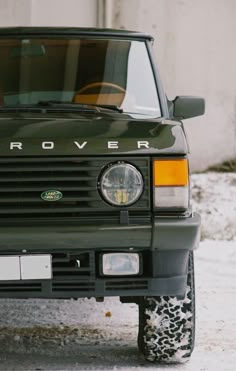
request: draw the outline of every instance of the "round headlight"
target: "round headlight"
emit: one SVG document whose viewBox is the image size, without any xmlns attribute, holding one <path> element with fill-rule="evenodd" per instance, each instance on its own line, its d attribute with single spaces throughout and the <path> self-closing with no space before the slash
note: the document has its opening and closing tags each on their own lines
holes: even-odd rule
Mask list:
<svg viewBox="0 0 236 371">
<path fill-rule="evenodd" d="M 123 163 L 117 163 L 108 167 L 104 172 L 101 177 L 100 182 L 100 190 L 103 197 L 107 202 L 113 205 L 120 206 L 127 206 L 132 204 L 136 202 L 140 197 L 143 191 L 143 181 L 141 173 L 133 166 L 131 164 Z"/>
</svg>

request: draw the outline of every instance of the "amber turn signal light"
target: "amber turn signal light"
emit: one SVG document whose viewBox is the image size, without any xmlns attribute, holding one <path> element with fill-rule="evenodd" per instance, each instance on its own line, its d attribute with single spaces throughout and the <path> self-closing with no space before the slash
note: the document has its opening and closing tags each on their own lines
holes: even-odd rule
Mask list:
<svg viewBox="0 0 236 371">
<path fill-rule="evenodd" d="M 154 186 L 187 186 L 189 181 L 188 168 L 188 163 L 187 159 L 179 159 L 173 160 L 164 159 L 160 160 L 155 160 L 153 168 L 154 170 Z"/>
</svg>

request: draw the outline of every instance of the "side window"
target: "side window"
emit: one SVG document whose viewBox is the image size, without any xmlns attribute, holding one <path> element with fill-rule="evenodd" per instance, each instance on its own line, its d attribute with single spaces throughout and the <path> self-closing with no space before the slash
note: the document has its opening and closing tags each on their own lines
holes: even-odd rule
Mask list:
<svg viewBox="0 0 236 371">
<path fill-rule="evenodd" d="M 133 41 L 130 50 L 128 63 L 127 84 L 127 90 L 129 95 L 134 98 L 133 105 L 134 105 L 133 109 L 138 112 L 149 114 L 156 114 L 158 117 L 161 114 L 159 102 L 153 73 L 146 47 L 144 42 Z M 123 103 L 122 108 L 126 109 L 126 99 Z"/>
</svg>

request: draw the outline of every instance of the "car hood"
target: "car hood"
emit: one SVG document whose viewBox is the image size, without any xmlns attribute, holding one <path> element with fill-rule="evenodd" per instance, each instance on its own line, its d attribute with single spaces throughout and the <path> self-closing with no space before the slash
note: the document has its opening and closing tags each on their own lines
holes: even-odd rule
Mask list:
<svg viewBox="0 0 236 371">
<path fill-rule="evenodd" d="M 155 119 L 151 120 L 132 119 L 129 115 L 111 114 L 97 114 L 51 113 L 40 114 L 34 113 L 18 113 L 20 114 L 1 113 L 0 120 L 0 156 L 49 156 L 104 155 L 108 154 L 112 155 L 141 154 L 151 155 L 160 154 L 186 154 L 188 150 L 184 133 L 180 123 L 172 121 Z"/>
</svg>

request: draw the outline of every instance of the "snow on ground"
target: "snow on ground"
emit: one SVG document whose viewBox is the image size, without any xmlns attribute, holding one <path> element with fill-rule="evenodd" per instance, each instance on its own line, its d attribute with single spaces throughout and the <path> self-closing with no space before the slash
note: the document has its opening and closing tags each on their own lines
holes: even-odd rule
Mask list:
<svg viewBox="0 0 236 371">
<path fill-rule="evenodd" d="M 202 238 L 205 239 L 228 240 L 236 240 L 236 173 L 219 173 L 209 172 L 211 173 L 197 174 L 192 175 L 192 194 L 193 202 L 192 200 L 193 209 L 201 214 L 202 220 Z"/>
<path fill-rule="evenodd" d="M 0 300 L 0 370 L 26 370 L 55 370 L 59 371 L 82 370 L 155 370 L 159 369 L 193 371 L 234 371 L 236 367 L 236 317 L 235 313 L 236 299 L 236 225 L 236 174 L 209 173 L 194 175 L 193 182 L 194 208 L 200 211 L 203 219 L 203 239 L 199 249 L 195 254 L 197 300 L 197 324 L 196 347 L 189 364 L 172 366 L 158 366 L 145 362 L 142 356 L 138 353 L 136 342 L 138 317 L 137 306 L 133 304 L 121 304 L 117 298 L 107 298 L 104 303 L 98 303 L 93 299 L 81 299 L 77 301 L 41 300 Z"/>
</svg>

